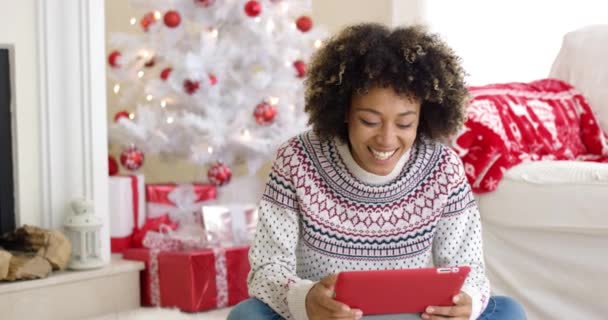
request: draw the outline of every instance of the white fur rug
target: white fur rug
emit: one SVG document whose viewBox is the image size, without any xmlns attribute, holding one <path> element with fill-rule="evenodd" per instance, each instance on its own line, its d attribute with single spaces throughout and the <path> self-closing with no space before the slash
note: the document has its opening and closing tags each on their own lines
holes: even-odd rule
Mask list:
<svg viewBox="0 0 608 320">
<path fill-rule="evenodd" d="M 220 309 L 206 312 L 194 313 L 183 313 L 176 309 L 150 308 L 142 308 L 138 309 L 114 314 L 109 314 L 101 317 L 91 318 L 87 320 L 169 320 L 224 320 L 227 318 L 230 308 Z"/>
</svg>

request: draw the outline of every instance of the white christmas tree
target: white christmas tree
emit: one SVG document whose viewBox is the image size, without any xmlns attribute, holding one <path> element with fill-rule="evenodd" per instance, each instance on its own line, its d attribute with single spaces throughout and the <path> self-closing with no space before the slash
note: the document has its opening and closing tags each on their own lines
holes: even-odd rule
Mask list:
<svg viewBox="0 0 608 320">
<path fill-rule="evenodd" d="M 303 112 L 303 81 L 306 71 L 306 64 L 313 51 L 320 46 L 325 33 L 313 25 L 310 15 L 310 0 L 131 0 L 131 4 L 141 15 L 130 20 L 133 26 L 142 29 L 137 33 L 117 33 L 111 35 L 110 45 L 113 50 L 108 57 L 108 76 L 114 83 L 114 92 L 120 96 L 119 103 L 125 110 L 116 114 L 115 121 L 110 127 L 110 143 L 122 145 L 125 149 L 120 162 L 129 169 L 138 169 L 142 154 L 159 154 L 164 156 L 187 158 L 198 164 L 209 166 L 208 178 L 211 182 L 220 185 L 230 181 L 230 166 L 244 162 L 252 173 L 272 157 L 279 144 L 306 128 L 307 118 Z"/>
</svg>

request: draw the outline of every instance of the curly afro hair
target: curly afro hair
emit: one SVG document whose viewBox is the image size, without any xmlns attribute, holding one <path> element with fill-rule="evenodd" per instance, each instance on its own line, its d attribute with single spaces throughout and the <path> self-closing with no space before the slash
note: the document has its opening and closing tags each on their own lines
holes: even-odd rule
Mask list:
<svg viewBox="0 0 608 320">
<path fill-rule="evenodd" d="M 436 34 L 432 34 L 420 26 L 401 27 L 391 30 L 383 25 L 372 23 L 365 23 L 347 27 L 330 39 L 313 55 L 305 83 L 305 110 L 309 116 L 309 123 L 321 139 L 339 138 L 344 142 L 348 142 L 347 126 L 344 122 L 354 94 L 364 93 L 375 87 L 392 87 L 398 94 L 418 99 L 421 103 L 421 113 L 417 137 L 424 136 L 434 140 L 441 140 L 457 132 L 465 118 L 464 109 L 469 99 L 468 92 L 464 79 L 465 73 L 460 63 L 460 59 Z"/>
</svg>

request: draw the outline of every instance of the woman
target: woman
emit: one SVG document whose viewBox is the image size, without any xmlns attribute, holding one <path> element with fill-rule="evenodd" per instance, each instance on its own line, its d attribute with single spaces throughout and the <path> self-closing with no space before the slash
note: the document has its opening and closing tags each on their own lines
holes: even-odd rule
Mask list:
<svg viewBox="0 0 608 320">
<path fill-rule="evenodd" d="M 459 158 L 452 150 L 438 142 L 456 132 L 463 122 L 467 95 L 463 70 L 456 55 L 436 36 L 419 27 L 389 29 L 376 23 L 350 26 L 328 41 L 313 57 L 306 83 L 306 108 L 313 129 L 291 139 L 279 148 L 259 209 L 260 215 L 255 239 L 250 251 L 251 270 L 248 281 L 251 298 L 235 306 L 228 319 L 361 319 L 363 313 L 332 299 L 337 272 L 348 270 L 373 270 L 469 265 L 471 271 L 453 305 L 446 307 L 429 306 L 423 314 L 409 316 L 426 319 L 525 319 L 524 312 L 516 302 L 507 297 L 492 297 L 484 269 L 479 213 Z M 405 319 L 402 314 L 394 319 Z"/>
</svg>

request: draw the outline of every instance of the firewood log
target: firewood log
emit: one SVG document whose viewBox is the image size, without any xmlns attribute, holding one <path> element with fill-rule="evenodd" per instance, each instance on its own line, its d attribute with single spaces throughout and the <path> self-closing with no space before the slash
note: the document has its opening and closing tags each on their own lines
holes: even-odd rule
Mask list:
<svg viewBox="0 0 608 320">
<path fill-rule="evenodd" d="M 49 237 L 48 244 L 45 248 L 41 248 L 38 253 L 49 261 L 53 268 L 53 270 L 62 270 L 66 268 L 69 262 L 71 254 L 71 243 L 65 235 L 59 231 L 55 230 L 50 230 L 48 234 Z"/>
<path fill-rule="evenodd" d="M 8 250 L 26 253 L 35 253 L 49 260 L 54 270 L 62 270 L 66 268 L 70 258 L 71 252 L 71 244 L 64 234 L 57 230 L 50 230 L 32 226 L 26 225 L 19 228 L 11 233 L 7 234 L 0 238 L 0 245 Z"/>
<path fill-rule="evenodd" d="M 7 276 L 5 280 L 11 281 L 18 280 L 23 280 L 41 278 L 47 277 L 52 272 L 52 265 L 44 258 L 37 255 L 23 255 L 15 254 L 11 258 Z"/>
<path fill-rule="evenodd" d="M 9 266 L 12 255 L 12 254 L 7 251 L 0 249 L 0 280 L 2 280 L 6 278 L 8 274 Z"/>
<path fill-rule="evenodd" d="M 4 235 L 0 240 L 0 245 L 6 249 L 11 250 L 25 252 L 36 252 L 47 245 L 49 239 L 48 230 L 33 226 L 25 225 L 12 232 Z"/>
</svg>

